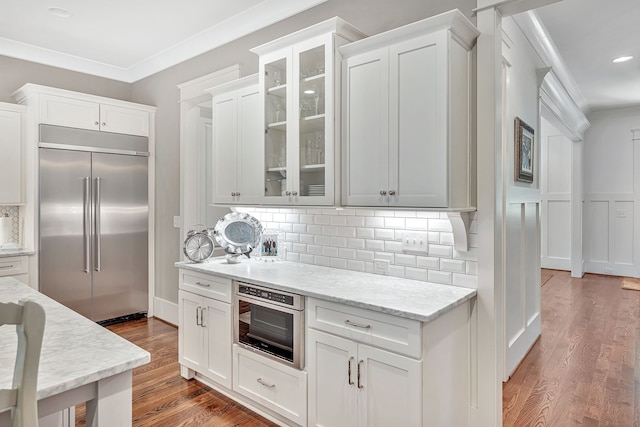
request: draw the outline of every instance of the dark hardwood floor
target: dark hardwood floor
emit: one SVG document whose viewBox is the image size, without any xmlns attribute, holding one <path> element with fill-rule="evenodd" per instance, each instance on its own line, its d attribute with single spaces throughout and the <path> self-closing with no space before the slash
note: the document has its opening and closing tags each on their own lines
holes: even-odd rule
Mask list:
<svg viewBox="0 0 640 427">
<path fill-rule="evenodd" d="M 567 271 L 552 271 L 553 275 L 542 287 L 542 335 L 503 388 L 503 426 L 600 426 L 631 427 L 640 425 L 640 291 L 621 289 L 622 278 L 587 274 L 581 279 L 572 279 Z"/>
<path fill-rule="evenodd" d="M 505 427 L 550 426 L 598 426 L 627 427 L 640 426 L 640 291 L 621 290 L 621 278 L 587 274 L 583 279 L 572 279 L 567 271 L 550 271 L 553 275 L 542 287 L 542 335 L 510 379 L 503 387 L 503 422 Z M 195 380 L 188 381 L 179 376 L 177 328 L 152 318 L 110 326 L 111 330 L 150 352 L 153 358 L 149 364 L 135 369 L 133 375 L 133 426 L 242 426 L 247 427 L 270 426 L 274 424 Z M 77 409 L 77 426 L 84 426 L 84 408 L 82 404 Z"/>
<path fill-rule="evenodd" d="M 177 328 L 154 318 L 150 318 L 109 326 L 108 329 L 150 352 L 152 361 L 148 364 L 133 370 L 133 426 L 173 427 L 182 426 L 186 427 L 209 426 L 224 427 L 228 426 L 259 427 L 276 425 L 199 382 L 195 380 L 185 380 L 180 376 L 178 360 L 178 339 Z M 77 405 L 76 410 L 76 426 L 85 426 L 85 405 Z"/>
</svg>

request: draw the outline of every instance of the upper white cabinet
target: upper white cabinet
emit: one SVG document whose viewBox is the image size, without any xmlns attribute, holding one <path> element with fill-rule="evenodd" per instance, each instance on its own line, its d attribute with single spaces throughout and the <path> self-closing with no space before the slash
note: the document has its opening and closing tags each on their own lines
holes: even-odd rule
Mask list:
<svg viewBox="0 0 640 427">
<path fill-rule="evenodd" d="M 3 153 L 0 157 L 0 204 L 19 204 L 23 202 L 23 193 L 22 189 L 23 181 L 22 177 L 23 171 L 23 140 L 26 112 L 26 107 L 18 105 L 5 103 L 0 103 L 0 153 Z"/>
<path fill-rule="evenodd" d="M 449 12 L 349 44 L 340 48 L 343 59 L 343 151 L 342 204 L 350 206 L 379 206 L 457 208 L 468 208 L 476 204 L 472 183 L 472 141 L 470 129 L 471 69 L 472 65 L 471 50 L 479 33 L 472 23 L 457 10 Z"/>
<path fill-rule="evenodd" d="M 150 136 L 150 114 L 153 110 L 141 105 L 123 101 L 119 101 L 52 88 L 30 84 L 26 84 L 13 95 L 22 103 L 24 99 L 35 94 L 39 97 L 38 123 L 126 134 L 144 136 Z"/>
<path fill-rule="evenodd" d="M 212 191 L 211 200 L 216 204 L 258 204 L 264 193 L 263 181 L 259 173 L 263 166 L 262 160 L 264 151 L 262 125 L 260 113 L 260 97 L 258 87 L 258 76 L 254 75 L 207 90 L 212 94 L 212 148 L 210 152 L 211 158 L 207 163 L 212 165 Z"/>
<path fill-rule="evenodd" d="M 334 18 L 250 50 L 259 55 L 259 83 L 263 137 L 263 162 L 261 166 L 263 185 L 263 204 L 333 205 L 335 201 L 336 157 L 336 142 L 339 138 L 339 125 L 340 79 L 338 47 L 352 41 L 362 39 L 366 35 L 339 18 Z"/>
</svg>

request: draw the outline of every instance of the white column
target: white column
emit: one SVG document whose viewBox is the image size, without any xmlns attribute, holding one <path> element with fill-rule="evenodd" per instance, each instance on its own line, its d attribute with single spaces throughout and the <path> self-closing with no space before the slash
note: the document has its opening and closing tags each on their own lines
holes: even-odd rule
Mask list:
<svg viewBox="0 0 640 427">
<path fill-rule="evenodd" d="M 571 158 L 572 164 L 571 191 L 571 272 L 571 276 L 577 278 L 581 278 L 584 274 L 583 241 L 583 145 L 583 141 L 573 141 Z"/>
<path fill-rule="evenodd" d="M 493 7 L 477 12 L 477 26 L 481 33 L 477 42 L 477 192 L 479 243 L 478 299 L 473 311 L 477 319 L 477 332 L 476 336 L 477 356 L 472 362 L 472 371 L 477 373 L 476 378 L 472 378 L 472 401 L 471 426 L 500 426 L 502 422 L 502 393 L 501 374 L 503 370 L 503 297 L 503 240 L 504 172 L 502 158 L 502 39 L 501 16 Z"/>
</svg>

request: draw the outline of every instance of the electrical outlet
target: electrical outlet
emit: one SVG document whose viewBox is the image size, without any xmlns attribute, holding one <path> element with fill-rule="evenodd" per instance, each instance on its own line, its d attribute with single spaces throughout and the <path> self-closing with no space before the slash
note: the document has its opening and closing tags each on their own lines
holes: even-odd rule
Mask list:
<svg viewBox="0 0 640 427">
<path fill-rule="evenodd" d="M 179 216 L 174 216 L 173 219 L 173 226 L 176 228 L 180 228 L 182 225 L 182 218 Z"/>
<path fill-rule="evenodd" d="M 374 272 L 380 274 L 384 274 L 389 271 L 390 262 L 388 260 L 378 259 L 374 259 Z"/>
<path fill-rule="evenodd" d="M 402 239 L 402 250 L 406 252 L 413 252 L 428 253 L 428 232 L 406 232 Z"/>
</svg>

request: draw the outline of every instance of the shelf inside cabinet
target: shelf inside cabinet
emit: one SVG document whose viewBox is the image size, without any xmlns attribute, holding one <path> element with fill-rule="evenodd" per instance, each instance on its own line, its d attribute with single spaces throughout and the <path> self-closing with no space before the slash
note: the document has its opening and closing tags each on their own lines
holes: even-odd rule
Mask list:
<svg viewBox="0 0 640 427">
<path fill-rule="evenodd" d="M 322 74 L 318 74 L 306 77 L 303 77 L 301 80 L 302 83 L 308 83 L 315 82 L 319 80 L 324 79 L 325 75 L 325 73 L 320 73 Z"/>
<path fill-rule="evenodd" d="M 312 172 L 324 170 L 325 166 L 325 164 L 312 164 L 310 165 L 304 165 L 301 167 L 301 171 L 304 172 Z"/>
<path fill-rule="evenodd" d="M 271 167 L 266 169 L 267 172 L 281 172 L 286 171 L 286 167 Z"/>
<path fill-rule="evenodd" d="M 325 114 L 319 114 L 302 118 L 300 122 L 300 131 L 304 133 L 307 132 L 319 131 L 324 130 L 324 124 Z"/>
<path fill-rule="evenodd" d="M 272 87 L 267 90 L 268 94 L 276 96 L 283 98 L 286 97 L 286 84 L 280 84 L 282 85 Z"/>
<path fill-rule="evenodd" d="M 269 123 L 268 126 L 269 129 L 276 130 L 285 131 L 286 129 L 286 121 L 281 121 L 279 122 Z"/>
</svg>

